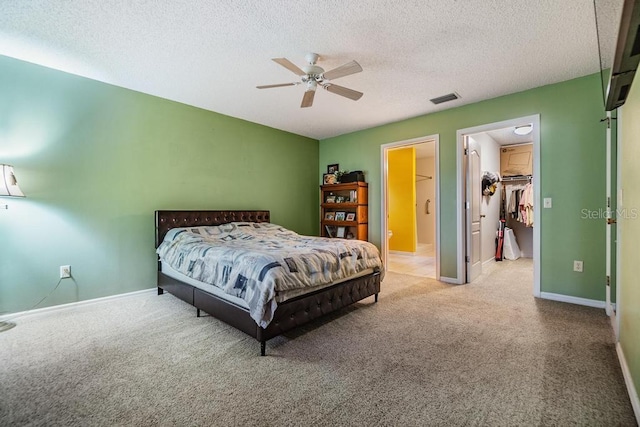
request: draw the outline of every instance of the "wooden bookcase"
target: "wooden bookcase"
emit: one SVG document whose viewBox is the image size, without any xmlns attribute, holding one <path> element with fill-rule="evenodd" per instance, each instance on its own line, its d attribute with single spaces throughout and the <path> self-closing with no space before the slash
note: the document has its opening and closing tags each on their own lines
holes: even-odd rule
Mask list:
<svg viewBox="0 0 640 427">
<path fill-rule="evenodd" d="M 364 182 L 352 182 L 350 183 L 328 184 L 320 186 L 321 224 L 321 229 L 320 236 L 325 237 L 351 238 L 368 241 L 368 184 Z M 344 218 L 339 217 L 342 212 L 344 214 Z"/>
</svg>

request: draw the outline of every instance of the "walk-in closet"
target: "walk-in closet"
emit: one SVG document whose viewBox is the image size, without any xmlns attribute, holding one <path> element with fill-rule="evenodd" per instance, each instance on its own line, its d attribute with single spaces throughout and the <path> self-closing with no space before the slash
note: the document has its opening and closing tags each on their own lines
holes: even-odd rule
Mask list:
<svg viewBox="0 0 640 427">
<path fill-rule="evenodd" d="M 475 153 L 479 158 L 479 166 L 481 177 L 481 188 L 467 187 L 468 192 L 480 191 L 479 205 L 480 221 L 480 252 L 479 261 L 486 267 L 492 264 L 508 263 L 520 259 L 529 259 L 533 267 L 534 247 L 534 212 L 536 208 L 534 200 L 534 187 L 535 183 L 532 126 L 528 125 L 492 130 L 470 135 L 468 141 L 471 147 L 475 147 Z M 521 130 L 522 126 L 528 129 Z"/>
</svg>

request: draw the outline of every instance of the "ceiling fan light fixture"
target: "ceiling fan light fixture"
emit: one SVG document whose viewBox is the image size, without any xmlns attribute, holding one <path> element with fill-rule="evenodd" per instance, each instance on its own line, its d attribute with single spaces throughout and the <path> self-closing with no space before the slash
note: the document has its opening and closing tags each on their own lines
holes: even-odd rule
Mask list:
<svg viewBox="0 0 640 427">
<path fill-rule="evenodd" d="M 319 57 L 316 53 L 308 53 L 305 58 L 308 64 L 300 68 L 285 58 L 273 58 L 272 60 L 300 77 L 299 81 L 287 83 L 264 85 L 257 86 L 258 89 L 265 89 L 304 84 L 306 88 L 300 108 L 307 108 L 312 106 L 316 90 L 319 85 L 330 92 L 349 99 L 356 101 L 362 97 L 362 93 L 351 89 L 333 84 L 332 80 L 361 72 L 363 69 L 355 60 L 333 69 L 325 72 L 324 69 L 315 64 Z"/>
<path fill-rule="evenodd" d="M 533 125 L 532 124 L 529 124 L 521 126 L 516 126 L 513 132 L 517 135 L 527 135 L 531 133 L 533 129 Z"/>
</svg>

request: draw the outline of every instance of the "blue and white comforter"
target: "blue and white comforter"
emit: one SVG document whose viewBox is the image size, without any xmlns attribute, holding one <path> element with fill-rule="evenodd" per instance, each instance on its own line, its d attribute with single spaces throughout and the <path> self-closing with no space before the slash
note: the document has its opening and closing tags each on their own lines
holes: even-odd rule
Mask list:
<svg viewBox="0 0 640 427">
<path fill-rule="evenodd" d="M 323 285 L 344 279 L 367 269 L 376 268 L 383 270 L 379 252 L 373 244 L 363 241 L 303 236 L 275 224 L 237 222 L 216 226 L 172 229 L 157 250 L 160 258 L 174 269 L 196 280 L 219 287 L 227 293 L 247 301 L 251 317 L 262 327 L 267 327 L 277 306 L 275 296 L 277 292 Z"/>
</svg>

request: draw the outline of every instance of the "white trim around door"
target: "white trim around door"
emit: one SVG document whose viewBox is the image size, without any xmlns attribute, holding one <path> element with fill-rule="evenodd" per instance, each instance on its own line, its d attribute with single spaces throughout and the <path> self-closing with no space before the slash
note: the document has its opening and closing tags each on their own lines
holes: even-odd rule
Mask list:
<svg viewBox="0 0 640 427">
<path fill-rule="evenodd" d="M 464 157 L 464 136 L 468 135 L 532 123 L 533 127 L 533 172 L 534 192 L 534 221 L 533 244 L 534 274 L 533 293 L 534 297 L 540 297 L 540 219 L 541 215 L 540 190 L 541 179 L 540 174 L 540 115 L 533 115 L 457 130 L 456 161 L 457 174 L 456 197 L 458 209 L 456 210 L 457 236 L 457 283 L 465 283 L 465 236 L 466 224 L 465 220 L 464 175 L 463 165 Z"/>
</svg>

